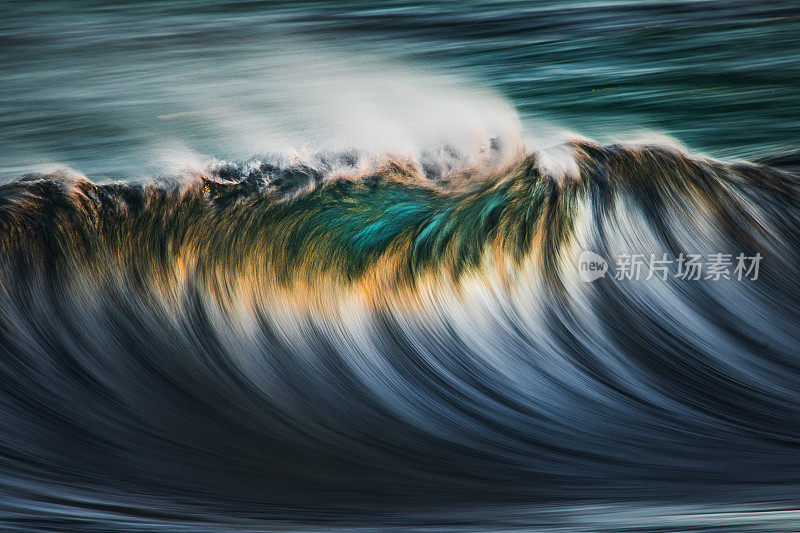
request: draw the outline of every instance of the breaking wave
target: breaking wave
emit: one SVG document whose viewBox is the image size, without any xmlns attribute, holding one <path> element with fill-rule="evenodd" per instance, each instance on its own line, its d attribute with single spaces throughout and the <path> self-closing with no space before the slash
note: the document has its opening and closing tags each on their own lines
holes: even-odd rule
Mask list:
<svg viewBox="0 0 800 533">
<path fill-rule="evenodd" d="M 449 164 L 446 149 L 427 162 L 388 157 L 366 166 L 353 154 L 319 157 L 307 163 L 281 158 L 215 164 L 156 182 L 97 184 L 72 173 L 30 175 L 0 188 L 0 476 L 7 524 L 39 512 L 43 524 L 85 524 L 104 516 L 203 523 L 292 516 L 296 508 L 346 508 L 348 515 L 433 502 L 467 505 L 471 501 L 519 504 L 640 499 L 675 502 L 698 492 L 717 500 L 792 499 L 800 472 L 800 292 L 798 286 L 800 203 L 796 158 L 789 156 L 760 164 L 710 160 L 661 144 L 600 145 L 577 139 L 564 145 L 561 165 L 542 152 L 493 160 L 494 145 L 469 165 Z M 675 262 L 683 254 L 763 256 L 758 279 L 617 279 L 610 275 L 587 284 L 579 278 L 578 259 L 584 249 L 612 261 L 622 253 L 665 256 Z"/>
</svg>

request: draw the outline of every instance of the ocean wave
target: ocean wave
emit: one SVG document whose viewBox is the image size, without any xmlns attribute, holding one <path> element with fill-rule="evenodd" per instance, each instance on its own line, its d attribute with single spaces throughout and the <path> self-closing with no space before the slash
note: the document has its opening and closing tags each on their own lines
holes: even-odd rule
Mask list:
<svg viewBox="0 0 800 533">
<path fill-rule="evenodd" d="M 798 349 L 800 191 L 794 156 L 786 155 L 756 164 L 710 160 L 664 144 L 601 144 L 579 139 L 562 146 L 557 165 L 547 152 L 456 165 L 444 150 L 427 162 L 387 156 L 367 166 L 349 152 L 302 162 L 288 158 L 260 158 L 242 164 L 218 163 L 158 182 L 98 184 L 70 173 L 33 174 L 0 187 L 0 477 L 10 513 L 49 502 L 73 509 L 142 513 L 148 498 L 225 517 L 283 516 L 299 506 L 338 505 L 351 509 L 436 501 L 568 502 L 606 498 L 678 500 L 696 492 L 715 498 L 790 498 L 800 471 L 800 362 Z M 587 283 L 580 278 L 580 254 L 585 250 L 612 262 L 621 255 L 662 256 L 673 264 L 686 254 L 762 257 L 758 279 L 603 278 Z"/>
</svg>

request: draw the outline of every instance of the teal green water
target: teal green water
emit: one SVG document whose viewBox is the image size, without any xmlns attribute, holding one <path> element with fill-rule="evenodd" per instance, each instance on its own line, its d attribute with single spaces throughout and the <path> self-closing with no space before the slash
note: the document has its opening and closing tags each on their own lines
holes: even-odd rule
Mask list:
<svg viewBox="0 0 800 533">
<path fill-rule="evenodd" d="M 110 2 L 4 2 L 0 28 L 0 178 L 7 180 L 45 165 L 66 165 L 91 176 L 138 177 L 171 170 L 164 159 L 199 158 L 244 159 L 270 152 L 356 148 L 393 148 L 412 138 L 424 144 L 470 128 L 491 136 L 497 111 L 505 104 L 518 118 L 528 140 L 560 128 L 600 140 L 636 137 L 642 132 L 667 134 L 693 149 L 721 157 L 753 157 L 797 148 L 800 129 L 800 7 L 793 1 L 755 2 L 712 1 L 694 2 L 381 2 L 134 2 L 122 7 Z M 470 113 L 482 115 L 463 125 Z"/>
</svg>

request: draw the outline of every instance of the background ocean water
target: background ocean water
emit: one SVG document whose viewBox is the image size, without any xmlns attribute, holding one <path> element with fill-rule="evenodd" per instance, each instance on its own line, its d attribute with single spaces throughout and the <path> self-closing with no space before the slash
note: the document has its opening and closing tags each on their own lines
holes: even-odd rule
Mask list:
<svg viewBox="0 0 800 533">
<path fill-rule="evenodd" d="M 640 2 L 182 2 L 3 2 L 0 23 L 0 175 L 4 181 L 45 165 L 67 165 L 87 175 L 131 178 L 163 172 L 190 154 L 226 159 L 244 159 L 266 152 L 303 149 L 350 148 L 360 143 L 397 140 L 397 123 L 404 123 L 404 136 L 417 138 L 432 127 L 419 125 L 421 116 L 443 129 L 473 128 L 477 122 L 461 125 L 465 113 L 516 113 L 525 136 L 547 144 L 553 130 L 566 130 L 600 140 L 664 133 L 693 149 L 715 156 L 751 158 L 797 148 L 800 119 L 799 5 L 788 0 L 752 2 L 728 1 Z"/>
</svg>

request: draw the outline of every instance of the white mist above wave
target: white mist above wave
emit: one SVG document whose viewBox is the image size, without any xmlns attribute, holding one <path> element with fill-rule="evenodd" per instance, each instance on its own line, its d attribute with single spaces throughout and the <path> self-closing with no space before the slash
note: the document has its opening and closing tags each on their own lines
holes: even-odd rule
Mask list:
<svg viewBox="0 0 800 533">
<path fill-rule="evenodd" d="M 491 88 L 492 81 L 400 61 L 388 53 L 344 48 L 341 43 L 303 40 L 279 32 L 264 42 L 245 39 L 239 44 L 212 41 L 170 48 L 142 45 L 122 29 L 118 40 L 108 36 L 110 49 L 107 61 L 91 61 L 79 54 L 66 54 L 59 60 L 62 67 L 43 83 L 30 86 L 31 100 L 52 102 L 28 118 L 32 123 L 55 118 L 76 131 L 60 131 L 58 139 L 41 138 L 13 146 L 23 164 L 0 168 L 0 179 L 9 180 L 31 171 L 49 173 L 55 168 L 70 169 L 96 179 L 108 177 L 132 180 L 208 169 L 225 161 L 243 162 L 267 158 L 280 165 L 298 163 L 319 167 L 320 159 L 327 159 L 326 172 L 336 172 L 330 165 L 330 157 L 348 153 L 347 174 L 366 172 L 390 156 L 417 163 L 438 174 L 465 167 L 500 168 L 528 150 L 541 152 L 540 163 L 556 177 L 576 174 L 574 162 L 563 142 L 576 134 L 543 122 L 532 122 L 528 113 L 524 122 L 508 98 Z M 59 146 L 69 136 L 69 150 Z"/>
<path fill-rule="evenodd" d="M 158 119 L 169 125 L 167 131 L 153 139 L 156 167 L 167 172 L 207 166 L 216 158 L 240 161 L 264 154 L 280 154 L 288 158 L 307 161 L 324 154 L 353 153 L 363 165 L 388 154 L 414 161 L 425 160 L 440 164 L 443 170 L 461 165 L 489 164 L 502 165 L 520 154 L 523 148 L 521 123 L 514 108 L 499 95 L 459 79 L 416 68 L 399 66 L 380 59 L 355 57 L 294 46 L 269 55 L 245 58 L 206 79 L 201 83 L 177 83 L 170 88 L 174 101 L 189 102 L 184 111 L 159 115 Z M 192 130 L 191 124 L 198 128 L 197 134 L 182 135 L 182 130 Z M 174 74 L 182 78 L 192 74 Z"/>
<path fill-rule="evenodd" d="M 362 53 L 327 44 L 282 37 L 255 46 L 217 47 L 209 54 L 192 54 L 190 50 L 135 49 L 116 61 L 100 62 L 87 71 L 79 58 L 64 58 L 65 68 L 50 85 L 31 89 L 44 99 L 64 100 L 65 112 L 80 119 L 82 130 L 75 133 L 76 148 L 68 154 L 36 142 L 17 147 L 28 165 L 5 168 L 5 179 L 13 179 L 27 172 L 50 172 L 54 167 L 74 169 L 94 179 L 109 177 L 131 180 L 205 169 L 225 161 L 241 162 L 266 157 L 289 163 L 299 162 L 312 165 L 319 159 L 345 153 L 351 155 L 349 173 L 368 170 L 388 156 L 415 162 L 442 173 L 463 167 L 499 168 L 527 150 L 559 146 L 566 135 L 552 126 L 523 124 L 510 101 L 483 81 L 400 62 L 388 56 Z"/>
<path fill-rule="evenodd" d="M 30 165 L 5 169 L 17 176 L 25 172 L 52 169 L 54 164 L 68 166 L 93 177 L 109 176 L 133 179 L 206 167 L 218 160 L 241 161 L 278 153 L 283 159 L 308 160 L 327 154 L 348 153 L 356 156 L 360 164 L 369 164 L 386 155 L 438 164 L 445 170 L 464 165 L 502 165 L 523 151 L 522 125 L 515 109 L 508 101 L 479 82 L 400 63 L 385 57 L 338 51 L 329 46 L 282 40 L 280 45 L 251 46 L 201 57 L 173 53 L 173 60 L 147 50 L 128 54 L 123 62 L 110 61 L 96 65 L 84 76 L 77 58 L 51 86 L 33 89 L 52 99 L 56 84 L 74 115 L 81 115 L 83 131 L 74 133 L 82 147 L 70 156 L 36 143 L 18 147 Z"/>
</svg>

